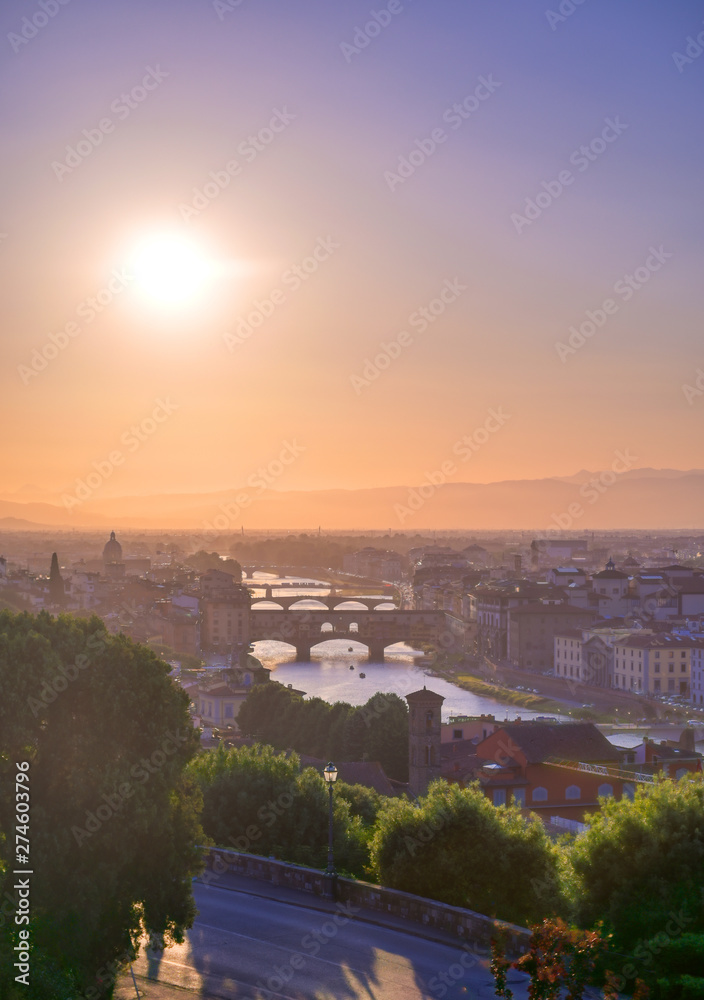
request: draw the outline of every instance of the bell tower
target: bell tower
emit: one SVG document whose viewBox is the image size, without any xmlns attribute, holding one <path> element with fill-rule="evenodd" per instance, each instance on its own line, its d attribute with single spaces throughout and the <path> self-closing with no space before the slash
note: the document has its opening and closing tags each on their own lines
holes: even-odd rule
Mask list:
<svg viewBox="0 0 704 1000">
<path fill-rule="evenodd" d="M 409 706 L 409 786 L 413 795 L 418 796 L 426 793 L 431 780 L 440 776 L 441 768 L 441 709 L 444 697 L 424 688 L 405 696 Z"/>
</svg>

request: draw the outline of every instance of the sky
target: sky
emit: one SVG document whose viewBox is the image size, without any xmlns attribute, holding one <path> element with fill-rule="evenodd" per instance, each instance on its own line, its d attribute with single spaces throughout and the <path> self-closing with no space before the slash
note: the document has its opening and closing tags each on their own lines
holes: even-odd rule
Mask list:
<svg viewBox="0 0 704 1000">
<path fill-rule="evenodd" d="M 472 461 L 453 461 L 448 480 L 477 482 L 564 475 L 610 466 L 617 449 L 628 449 L 642 467 L 701 468 L 704 362 L 701 341 L 703 6 L 692 0 L 561 1 L 397 0 L 298 0 L 123 0 L 118 4 L 81 0 L 9 0 L 0 10 L 4 182 L 0 200 L 2 493 L 30 484 L 55 495 L 97 469 L 105 497 L 230 489 L 274 462 L 276 490 L 355 488 L 418 483 L 469 436 Z"/>
</svg>

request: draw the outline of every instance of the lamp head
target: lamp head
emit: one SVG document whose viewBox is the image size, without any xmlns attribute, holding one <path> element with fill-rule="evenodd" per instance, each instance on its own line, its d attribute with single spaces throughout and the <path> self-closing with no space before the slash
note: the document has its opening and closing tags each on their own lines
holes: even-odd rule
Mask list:
<svg viewBox="0 0 704 1000">
<path fill-rule="evenodd" d="M 326 783 L 331 784 L 335 782 L 338 774 L 338 770 L 332 762 L 329 762 L 327 766 L 323 769 L 323 776 Z"/>
</svg>

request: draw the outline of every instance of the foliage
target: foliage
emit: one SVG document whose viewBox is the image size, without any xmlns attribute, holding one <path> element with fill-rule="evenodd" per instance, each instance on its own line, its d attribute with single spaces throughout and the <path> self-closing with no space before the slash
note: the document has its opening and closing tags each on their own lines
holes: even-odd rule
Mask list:
<svg viewBox="0 0 704 1000">
<path fill-rule="evenodd" d="M 371 847 L 372 868 L 381 884 L 470 909 L 511 922 L 524 923 L 559 911 L 563 907 L 559 885 L 557 848 L 552 846 L 540 821 L 526 821 L 516 807 L 494 807 L 477 785 L 465 788 L 439 780 L 431 783 L 428 794 L 416 805 L 404 799 L 389 799 L 379 815 Z"/>
<path fill-rule="evenodd" d="M 369 827 L 375 824 L 379 812 L 386 799 L 374 789 L 358 784 L 348 784 L 338 779 L 335 785 L 335 795 L 342 798 L 348 803 L 351 815 L 360 817 L 363 825 Z"/>
<path fill-rule="evenodd" d="M 704 934 L 685 933 L 676 938 L 662 932 L 641 947 L 635 949 L 634 958 L 640 960 L 644 978 L 650 987 L 652 1000 L 704 1000 Z"/>
<path fill-rule="evenodd" d="M 603 937 L 600 930 L 587 932 L 568 927 L 562 920 L 546 920 L 532 927 L 528 950 L 516 961 L 512 963 L 505 958 L 503 950 L 497 941 L 492 941 L 492 959 L 490 968 L 495 981 L 495 994 L 508 1000 L 512 999 L 512 993 L 507 986 L 507 970 L 512 967 L 529 974 L 530 979 L 528 994 L 529 1000 L 553 1000 L 563 994 L 566 1000 L 581 1000 L 588 983 L 594 981 L 600 960 L 608 946 L 608 939 Z"/>
<path fill-rule="evenodd" d="M 237 583 L 240 583 L 242 579 L 242 568 L 239 562 L 230 558 L 222 559 L 217 552 L 208 552 L 204 550 L 199 551 L 185 558 L 184 563 L 194 569 L 201 574 L 210 569 L 215 569 L 232 575 Z"/>
<path fill-rule="evenodd" d="M 189 772 L 200 786 L 203 796 L 203 824 L 206 834 L 216 845 L 246 852 L 278 857 L 291 862 L 324 869 L 327 859 L 329 802 L 327 789 L 321 775 L 311 768 L 301 769 L 297 754 L 276 754 L 269 746 L 237 747 L 226 750 L 222 745 L 215 750 L 203 752 L 190 763 Z M 342 795 L 333 794 L 333 839 L 336 867 L 341 870 L 362 876 L 367 857 L 361 819 L 351 816 L 349 804 Z"/>
<path fill-rule="evenodd" d="M 16 762 L 30 762 L 33 942 L 59 974 L 74 975 L 81 989 L 94 989 L 99 996 L 95 973 L 107 964 L 130 957 L 143 930 L 179 942 L 195 915 L 190 881 L 202 864 L 198 851 L 200 792 L 184 775 L 185 765 L 197 749 L 197 738 L 188 715 L 188 698 L 168 677 L 168 668 L 149 650 L 121 636 L 110 636 L 99 619 L 81 620 L 68 616 L 0 613 L 0 830 L 0 859 L 9 862 L 8 831 L 13 827 Z M 0 898 L 10 888 L 11 874 L 0 880 Z"/>
<path fill-rule="evenodd" d="M 602 801 L 601 812 L 591 817 L 587 828 L 575 841 L 569 855 L 573 876 L 572 894 L 576 919 L 580 926 L 592 927 L 601 919 L 613 933 L 614 945 L 622 951 L 652 937 L 655 930 L 665 931 L 675 915 L 680 915 L 679 934 L 685 925 L 689 932 L 704 932 L 704 778 L 701 774 L 675 782 L 664 778 L 651 785 L 639 786 L 632 802 L 627 799 Z"/>
<path fill-rule="evenodd" d="M 331 705 L 319 698 L 306 699 L 275 682 L 262 685 L 254 685 L 238 714 L 238 725 L 242 732 L 278 749 L 293 749 L 302 754 L 340 761 L 378 760 L 389 777 L 403 781 L 408 779 L 408 716 L 406 703 L 398 695 L 377 693 L 363 706 L 357 708 L 341 701 Z"/>
</svg>

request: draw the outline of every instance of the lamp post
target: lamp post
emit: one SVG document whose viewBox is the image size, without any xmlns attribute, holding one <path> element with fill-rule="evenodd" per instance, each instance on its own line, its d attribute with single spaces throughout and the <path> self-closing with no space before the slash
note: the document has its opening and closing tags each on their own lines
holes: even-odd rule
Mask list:
<svg viewBox="0 0 704 1000">
<path fill-rule="evenodd" d="M 327 868 L 325 873 L 329 880 L 329 895 L 334 898 L 334 880 L 337 875 L 334 867 L 333 858 L 333 786 L 337 778 L 338 773 L 337 769 L 333 763 L 330 761 L 323 771 L 323 776 L 328 788 L 329 796 L 329 818 L 328 841 L 328 859 Z"/>
</svg>

